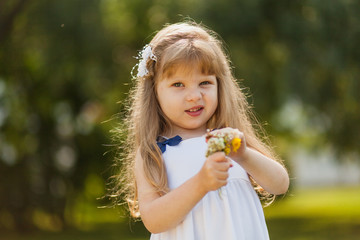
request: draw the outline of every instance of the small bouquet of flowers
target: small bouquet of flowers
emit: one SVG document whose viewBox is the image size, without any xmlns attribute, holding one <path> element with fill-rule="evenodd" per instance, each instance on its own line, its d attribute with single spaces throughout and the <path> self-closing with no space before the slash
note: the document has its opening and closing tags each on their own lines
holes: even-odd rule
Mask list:
<svg viewBox="0 0 360 240">
<path fill-rule="evenodd" d="M 215 132 L 208 130 L 206 137 L 206 141 L 208 145 L 208 147 L 206 153 L 206 157 L 207 157 L 216 152 L 218 152 L 222 151 L 227 155 L 229 155 L 231 151 L 237 152 L 241 145 L 241 140 L 236 130 L 232 129 L 225 129 L 221 131 L 215 131 Z"/>
<path fill-rule="evenodd" d="M 208 145 L 208 147 L 206 153 L 206 157 L 207 157 L 216 152 L 224 151 L 225 155 L 229 155 L 231 151 L 236 152 L 240 148 L 241 144 L 241 139 L 237 131 L 229 128 L 230 129 L 224 129 L 221 131 L 214 131 L 208 130 L 206 137 L 206 141 Z M 218 189 L 218 193 L 221 199 L 222 199 L 221 189 L 222 188 Z"/>
</svg>

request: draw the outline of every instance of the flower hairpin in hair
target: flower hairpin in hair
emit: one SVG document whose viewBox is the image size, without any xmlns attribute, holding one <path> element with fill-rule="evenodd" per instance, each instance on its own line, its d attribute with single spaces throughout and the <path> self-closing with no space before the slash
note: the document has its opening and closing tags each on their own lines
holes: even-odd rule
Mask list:
<svg viewBox="0 0 360 240">
<path fill-rule="evenodd" d="M 148 44 L 143 47 L 142 52 L 141 50 L 136 58 L 139 59 L 139 63 L 137 63 L 134 67 L 131 72 L 133 73 L 133 70 L 137 67 L 138 72 L 136 77 L 142 77 L 146 76 L 149 72 L 146 65 L 149 58 L 150 59 L 154 61 L 157 61 L 157 59 L 155 55 L 153 54 L 151 46 Z"/>
</svg>

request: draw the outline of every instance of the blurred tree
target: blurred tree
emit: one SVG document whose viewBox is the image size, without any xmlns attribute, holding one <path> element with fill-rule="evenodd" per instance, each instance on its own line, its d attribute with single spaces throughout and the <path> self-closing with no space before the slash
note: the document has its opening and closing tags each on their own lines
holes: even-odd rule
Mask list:
<svg viewBox="0 0 360 240">
<path fill-rule="evenodd" d="M 104 150 L 100 143 L 106 143 L 103 126 L 99 125 L 99 121 L 104 120 L 104 105 L 108 100 L 110 106 L 121 98 L 124 87 L 117 83 L 119 91 L 113 93 L 110 100 L 104 93 L 113 87 L 120 71 L 124 71 L 120 65 L 116 71 L 112 59 L 112 49 L 114 45 L 109 43 L 101 22 L 98 1 L 59 2 L 37 1 L 27 5 L 27 10 L 15 17 L 12 29 L 8 30 L 2 45 L 0 55 L 0 82 L 2 90 L 0 96 L 1 129 L 0 140 L 1 144 L 0 181 L 2 185 L 0 192 L 1 211 L 9 217 L 5 221 L 13 223 L 11 227 L 16 229 L 25 230 L 33 226 L 40 227 L 42 223 L 36 223 L 34 216 L 39 212 L 46 213 L 57 228 L 61 228 L 65 221 L 64 211 L 66 203 L 82 192 L 84 180 L 89 173 L 97 171 L 105 165 L 101 161 Z"/>
<path fill-rule="evenodd" d="M 359 126 L 360 118 L 359 102 L 360 52 L 356 46 L 360 38 L 360 18 L 357 13 L 360 9 L 360 4 L 356 1 L 348 1 L 334 0 L 326 4 L 316 1 L 260 1 L 243 1 L 228 0 L 224 1 L 208 1 L 200 11 L 197 16 L 217 31 L 223 37 L 230 47 L 230 53 L 234 63 L 236 75 L 245 81 L 245 85 L 250 87 L 256 111 L 266 119 L 271 119 L 290 99 L 296 99 L 302 103 L 309 117 L 306 124 L 321 135 L 324 143 L 330 145 L 339 154 L 345 154 L 351 152 L 359 152 L 360 146 Z M 270 130 L 284 132 L 289 135 L 297 127 L 293 125 L 291 130 L 275 126 Z M 270 125 L 281 125 L 275 121 Z"/>
<path fill-rule="evenodd" d="M 197 22 L 202 22 L 217 32 L 226 42 L 234 67 L 235 74 L 250 90 L 252 103 L 261 117 L 270 121 L 270 133 L 289 137 L 299 130 L 293 125 L 281 125 L 294 115 L 293 107 L 279 120 L 278 115 L 293 98 L 301 103 L 309 117 L 302 120 L 322 134 L 326 144 L 330 144 L 340 153 L 359 152 L 360 140 L 359 82 L 360 51 L 357 47 L 360 37 L 360 2 L 333 0 L 325 4 L 314 0 L 300 1 L 226 0 L 222 1 L 120 0 L 34 1 L 20 0 L 16 1 L 4 0 L 0 3 L 0 187 L 0 224 L 7 228 L 24 230 L 36 227 L 57 230 L 66 226 L 79 203 L 75 203 L 84 192 L 89 190 L 93 181 L 85 180 L 102 173 L 110 163 L 105 161 L 101 154 L 109 149 L 101 145 L 110 141 L 108 132 L 111 124 L 100 124 L 122 110 L 116 103 L 124 100 L 131 85 L 130 71 L 137 61 L 134 57 L 139 49 L 150 40 L 151 34 L 168 22 L 176 22 L 189 15 Z M 50 224 L 45 226 L 38 220 L 44 217 L 50 219 Z"/>
<path fill-rule="evenodd" d="M 20 0 L 16 1 L 4 0 L 0 2 L 0 9 L 2 9 L 2 14 L 0 20 L 0 43 L 8 36 L 11 31 L 13 27 L 14 21 L 19 14 L 21 14 L 21 12 L 25 6 L 28 1 L 29 0 Z"/>
</svg>

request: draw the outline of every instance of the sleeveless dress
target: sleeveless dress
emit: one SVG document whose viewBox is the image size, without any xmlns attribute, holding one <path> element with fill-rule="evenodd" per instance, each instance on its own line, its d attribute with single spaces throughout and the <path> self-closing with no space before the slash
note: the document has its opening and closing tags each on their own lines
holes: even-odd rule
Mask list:
<svg viewBox="0 0 360 240">
<path fill-rule="evenodd" d="M 151 240 L 247 240 L 264 240 L 269 238 L 262 207 L 259 199 L 249 180 L 247 173 L 240 165 L 233 161 L 233 167 L 229 169 L 229 173 L 228 184 L 219 190 L 208 192 L 188 214 L 180 224 L 173 228 L 165 232 L 151 235 Z M 207 147 L 204 136 L 183 140 L 178 146 L 166 146 L 166 150 L 163 154 L 163 159 L 165 164 L 168 177 L 168 182 L 170 190 L 175 189 L 200 171 L 206 159 L 205 154 Z"/>
</svg>

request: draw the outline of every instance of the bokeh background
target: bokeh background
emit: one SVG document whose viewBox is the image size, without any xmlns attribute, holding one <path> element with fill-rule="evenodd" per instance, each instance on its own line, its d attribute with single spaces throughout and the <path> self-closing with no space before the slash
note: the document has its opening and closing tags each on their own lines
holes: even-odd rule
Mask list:
<svg viewBox="0 0 360 240">
<path fill-rule="evenodd" d="M 291 0 L 205 0 L 64 0 L 60 1 L 32 0 L 0 0 L 0 239 L 14 240 L 33 239 L 148 239 L 149 235 L 141 223 L 130 220 L 123 206 L 100 208 L 111 204 L 105 197 L 108 178 L 118 170 L 111 167 L 117 150 L 110 131 L 121 121 L 122 104 L 132 84 L 130 72 L 137 61 L 134 57 L 138 52 L 165 23 L 174 23 L 189 17 L 219 33 L 226 44 L 234 69 L 235 76 L 243 81 L 251 103 L 279 153 L 285 160 L 291 176 L 291 188 L 288 194 L 279 198 L 273 205 L 265 209 L 271 239 L 357 239 L 360 233 L 360 59 L 360 2 L 356 0 Z"/>
</svg>

